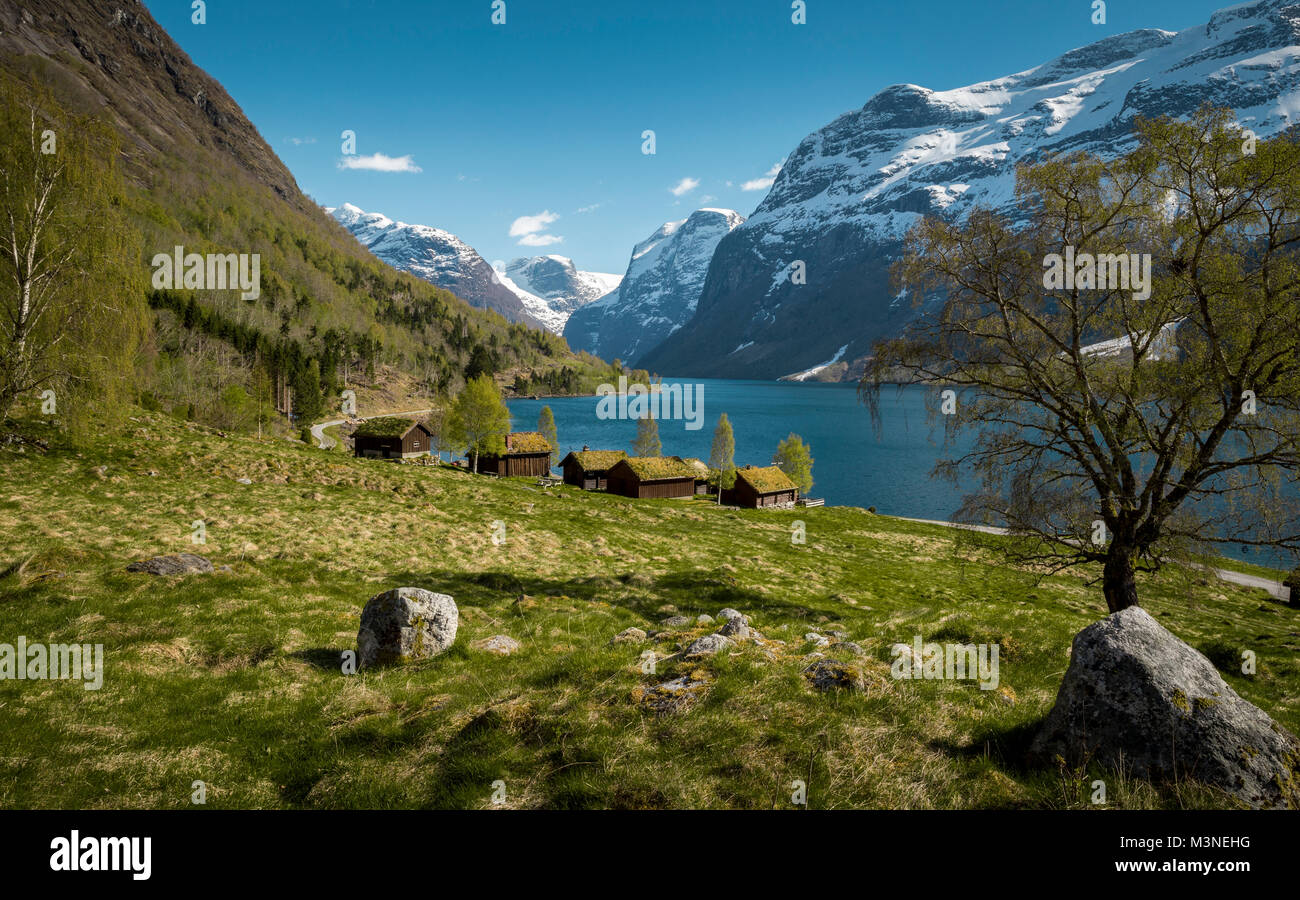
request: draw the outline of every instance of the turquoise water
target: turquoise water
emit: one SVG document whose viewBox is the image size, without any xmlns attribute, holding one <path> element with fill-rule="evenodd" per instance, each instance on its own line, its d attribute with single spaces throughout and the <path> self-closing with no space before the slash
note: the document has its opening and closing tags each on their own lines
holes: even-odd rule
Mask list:
<svg viewBox="0 0 1300 900">
<path fill-rule="evenodd" d="M 769 465 L 778 443 L 793 431 L 810 445 L 814 460 L 812 497 L 823 497 L 829 505 L 875 506 L 883 514 L 942 519 L 950 518 L 960 504 L 960 497 L 950 484 L 930 479 L 930 472 L 939 455 L 939 431 L 931 435 L 924 408 L 923 388 L 887 389 L 882 399 L 883 422 L 879 439 L 874 435 L 869 413 L 858 400 L 854 385 L 704 379 L 689 381 L 665 378 L 665 383 L 702 384 L 703 428 L 689 431 L 682 420 L 660 420 L 659 427 L 664 455 L 694 456 L 707 461 L 719 415 L 726 412 L 735 434 L 737 464 Z M 555 416 L 562 456 L 587 444 L 593 449 L 630 449 L 637 429 L 634 420 L 598 420 L 596 397 L 509 401 L 514 429 L 535 429 L 540 408 L 549 404 Z"/>
<path fill-rule="evenodd" d="M 924 406 L 926 388 L 885 389 L 881 399 L 882 424 L 878 436 L 873 430 L 870 415 L 858 399 L 855 385 L 702 379 L 665 379 L 665 384 L 702 385 L 703 428 L 690 431 L 683 420 L 659 420 L 663 454 L 708 458 L 714 429 L 721 413 L 726 412 L 734 427 L 737 464 L 769 465 L 778 442 L 794 431 L 810 446 L 814 460 L 812 497 L 823 497 L 828 505 L 873 506 L 882 514 L 949 521 L 961 504 L 962 487 L 930 476 L 935 464 L 942 456 L 942 424 L 929 425 Z M 596 397 L 509 400 L 513 429 L 535 430 L 540 409 L 549 404 L 556 419 L 561 456 L 586 444 L 593 449 L 630 449 L 636 430 L 635 420 L 599 420 Z M 1291 568 L 1290 554 L 1264 552 L 1242 548 L 1223 548 L 1226 555 L 1260 564 Z"/>
</svg>

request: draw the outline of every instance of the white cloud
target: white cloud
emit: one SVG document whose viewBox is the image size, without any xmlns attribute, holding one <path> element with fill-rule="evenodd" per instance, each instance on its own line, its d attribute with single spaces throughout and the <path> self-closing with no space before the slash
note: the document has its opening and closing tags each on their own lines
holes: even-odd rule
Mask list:
<svg viewBox="0 0 1300 900">
<path fill-rule="evenodd" d="M 541 213 L 535 215 L 518 217 L 510 226 L 509 233 L 510 237 L 516 237 L 541 232 L 560 217 L 546 209 Z"/>
<path fill-rule="evenodd" d="M 377 153 L 368 156 L 345 155 L 338 161 L 338 168 L 348 170 L 364 170 L 384 172 L 403 172 L 418 173 L 423 170 L 414 163 L 410 154 L 399 157 L 389 157 L 382 153 Z"/>
<path fill-rule="evenodd" d="M 526 234 L 516 243 L 520 246 L 537 247 L 542 247 L 562 242 L 564 237 L 548 234 Z"/>
<path fill-rule="evenodd" d="M 516 218 L 509 228 L 509 236 L 521 238 L 518 242 L 519 246 L 539 247 L 561 242 L 563 237 L 543 233 L 549 225 L 558 220 L 559 215 L 546 210 L 538 214 Z"/>
<path fill-rule="evenodd" d="M 689 177 L 685 177 L 676 185 L 668 190 L 675 196 L 680 197 L 694 190 L 700 183 L 699 179 Z"/>
<path fill-rule="evenodd" d="M 594 211 L 602 205 L 601 203 L 597 203 L 579 208 L 575 211 L 575 214 L 585 214 Z"/>
<path fill-rule="evenodd" d="M 717 199 L 716 195 L 707 194 L 698 199 L 700 203 L 707 203 Z"/>
<path fill-rule="evenodd" d="M 780 173 L 784 160 L 771 167 L 762 177 L 748 180 L 742 183 L 741 188 L 744 191 L 766 190 L 773 185 L 776 175 Z"/>
<path fill-rule="evenodd" d="M 289 137 L 287 140 L 296 146 L 300 146 L 306 144 L 316 144 L 316 138 L 314 137 L 299 138 L 301 137 Z"/>
</svg>

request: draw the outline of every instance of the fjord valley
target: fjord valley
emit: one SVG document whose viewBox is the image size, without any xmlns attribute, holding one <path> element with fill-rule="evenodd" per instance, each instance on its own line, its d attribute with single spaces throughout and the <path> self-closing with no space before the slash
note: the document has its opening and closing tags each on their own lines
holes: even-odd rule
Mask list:
<svg viewBox="0 0 1300 900">
<path fill-rule="evenodd" d="M 139 0 L 0 3 L 0 271 L 0 806 L 19 809 L 1265 809 L 1300 808 L 1300 303 L 1300 141 L 1289 123 L 1300 86 L 1300 18 L 1285 0 L 1242 3 L 1178 31 L 1077 22 L 1056 38 L 1026 11 L 1024 41 L 1005 39 L 1006 69 L 877 28 L 877 14 L 948 20 L 934 10 L 868 11 L 847 3 L 821 27 L 801 2 L 772 14 L 736 0 L 627 9 L 581 0 L 564 10 L 502 3 L 374 10 L 331 0 L 311 17 L 265 1 L 148 8 Z M 691 49 L 727 37 L 742 57 L 788 61 L 739 79 L 730 59 Z M 696 64 L 641 80 L 646 57 L 665 46 Z M 888 84 L 905 64 L 957 89 Z M 874 53 L 827 51 L 845 39 L 873 40 Z"/>
</svg>

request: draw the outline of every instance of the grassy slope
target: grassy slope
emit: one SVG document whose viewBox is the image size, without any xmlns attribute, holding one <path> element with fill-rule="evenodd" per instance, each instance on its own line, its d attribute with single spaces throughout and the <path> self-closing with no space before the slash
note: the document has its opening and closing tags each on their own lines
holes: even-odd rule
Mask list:
<svg viewBox="0 0 1300 900">
<path fill-rule="evenodd" d="M 505 780 L 508 806 L 788 807 L 794 778 L 808 782 L 810 807 L 1087 806 L 1089 773 L 1024 769 L 1018 761 L 1028 735 L 1053 702 L 1072 634 L 1104 613 L 1098 590 L 1071 576 L 1040 581 L 998 564 L 990 537 L 883 518 L 850 507 L 768 512 L 723 510 L 701 501 L 638 501 L 428 468 L 350 459 L 288 442 L 228 437 L 158 416 L 135 419 L 124 434 L 82 451 L 0 455 L 0 566 L 26 561 L 0 579 L 0 640 L 103 642 L 108 658 L 104 688 L 94 693 L 73 682 L 0 682 L 0 807 L 185 807 L 195 779 L 208 782 L 210 807 L 488 807 L 495 779 Z M 1294 731 L 1299 725 L 1296 613 L 1254 591 L 1174 572 L 1142 583 L 1146 607 L 1196 646 L 1218 641 L 1220 655 L 1253 648 L 1261 659 L 1258 677 L 1227 676 L 1231 685 Z M 865 695 L 818 694 L 802 680 L 805 631 L 839 627 L 869 651 L 868 672 L 888 676 L 888 646 L 921 633 L 926 640 L 1001 642 L 1003 692 L 982 692 L 972 683 L 877 681 Z M 360 611 L 368 596 L 403 584 L 454 594 L 462 615 L 456 646 L 432 662 L 350 676 L 338 672 L 339 652 L 354 647 Z M 654 677 L 639 670 L 640 645 L 609 646 L 610 636 L 633 624 L 647 629 L 672 612 L 716 614 L 725 605 L 745 611 L 773 644 L 771 658 L 754 644 L 695 665 L 662 664 Z M 641 689 L 692 671 L 709 682 L 708 694 L 688 712 L 656 718 L 637 704 Z M 1158 789 L 1109 777 L 1112 806 L 1205 806 L 1226 802 L 1195 785 Z M 232 572 L 161 580 L 122 571 L 128 560 L 195 549 Z M 499 632 L 521 640 L 522 651 L 503 659 L 472 648 L 470 643 Z M 665 653 L 702 629 L 673 630 L 656 648 Z M 207 521 L 207 546 L 189 544 L 192 520 Z M 791 544 L 790 522 L 807 521 L 808 544 Z M 507 524 L 506 545 L 492 544 L 492 521 Z"/>
</svg>

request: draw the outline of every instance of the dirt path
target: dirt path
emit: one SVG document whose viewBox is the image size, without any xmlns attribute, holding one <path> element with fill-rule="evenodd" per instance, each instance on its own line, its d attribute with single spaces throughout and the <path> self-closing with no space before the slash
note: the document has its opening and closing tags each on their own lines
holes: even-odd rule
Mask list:
<svg viewBox="0 0 1300 900">
<path fill-rule="evenodd" d="M 1290 591 L 1279 581 L 1226 569 L 1210 567 L 1211 571 L 1221 580 L 1238 585 L 1266 590 L 1277 600 L 1289 601 Z M 994 526 L 970 525 L 944 521 L 902 517 L 894 517 L 907 521 L 972 530 L 988 534 L 1007 535 L 1008 529 Z"/>
<path fill-rule="evenodd" d="M 331 449 L 338 444 L 337 440 L 324 434 L 324 429 L 347 423 L 353 419 L 336 419 L 312 425 L 310 429 L 313 438 L 317 440 L 320 449 Z M 359 417 L 359 421 L 363 421 L 391 416 L 400 417 L 413 417 L 423 415 L 432 412 L 432 409 L 424 409 L 410 411 L 385 413 L 373 416 Z"/>
</svg>

